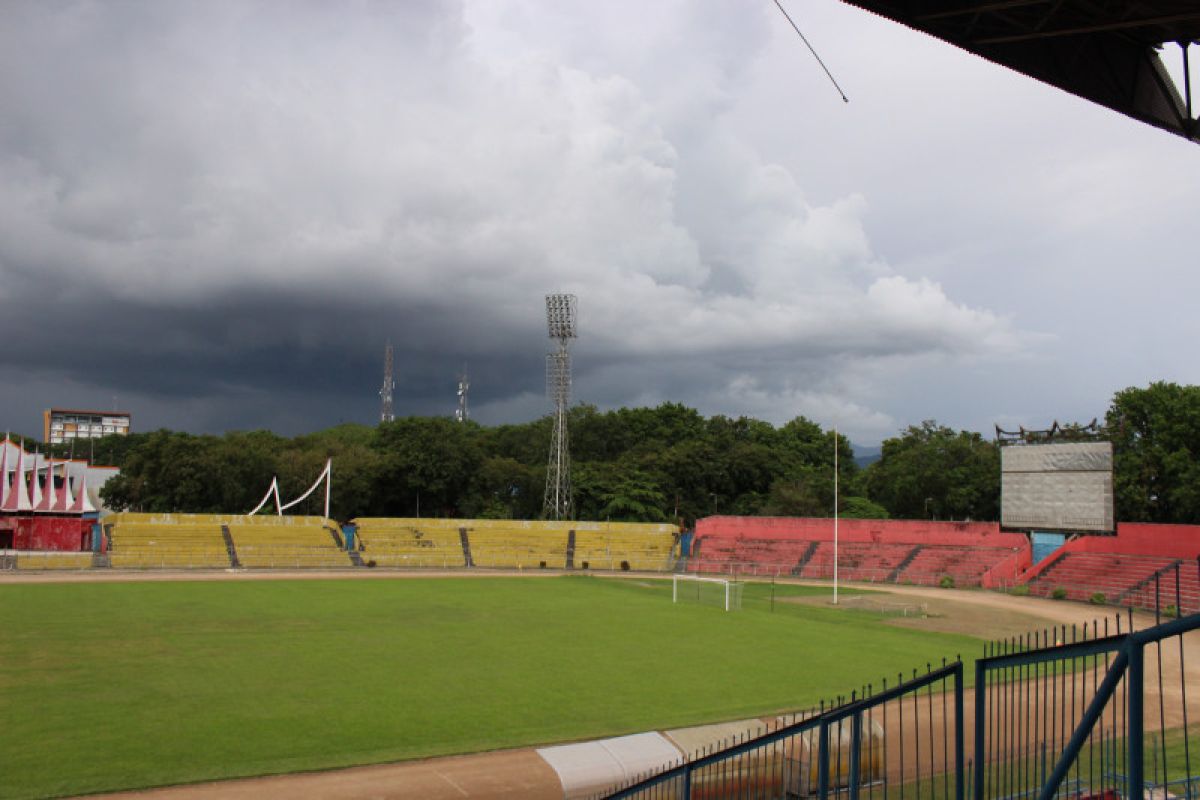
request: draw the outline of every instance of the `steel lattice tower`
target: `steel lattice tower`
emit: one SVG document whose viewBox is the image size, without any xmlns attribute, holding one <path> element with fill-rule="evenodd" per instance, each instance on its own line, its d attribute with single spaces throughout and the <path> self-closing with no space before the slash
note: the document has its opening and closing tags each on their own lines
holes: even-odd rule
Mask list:
<svg viewBox="0 0 1200 800">
<path fill-rule="evenodd" d="M 381 422 L 390 422 L 394 420 L 393 405 L 394 376 L 393 367 L 393 349 L 389 339 L 386 345 L 385 351 L 383 384 L 379 393 L 381 400 Z"/>
<path fill-rule="evenodd" d="M 571 519 L 573 508 L 571 487 L 568 421 L 571 381 L 571 364 L 568 346 L 571 340 L 577 338 L 576 323 L 577 297 L 569 294 L 552 294 L 546 296 L 546 306 L 549 338 L 557 342 L 557 349 L 547 355 L 547 392 L 554 409 L 543 512 L 544 518 L 556 520 Z"/>
</svg>

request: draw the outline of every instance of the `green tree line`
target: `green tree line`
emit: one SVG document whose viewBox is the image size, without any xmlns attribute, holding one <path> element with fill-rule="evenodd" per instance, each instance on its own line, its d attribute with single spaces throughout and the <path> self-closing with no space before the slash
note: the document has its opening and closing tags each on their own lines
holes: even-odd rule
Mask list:
<svg viewBox="0 0 1200 800">
<path fill-rule="evenodd" d="M 848 440 L 801 416 L 779 426 L 747 417 L 705 416 L 683 404 L 665 403 L 655 408 L 625 408 L 602 412 L 587 404 L 571 408 L 569 422 L 573 493 L 577 518 L 599 520 L 688 522 L 714 514 L 801 516 L 831 516 L 834 502 L 833 467 L 835 446 L 838 454 L 839 513 L 845 517 L 996 520 L 1000 512 L 999 446 L 975 432 L 953 430 L 929 420 L 909 427 L 883 442 L 881 458 L 860 470 Z M 102 497 L 112 509 L 211 513 L 248 511 L 258 503 L 276 475 L 285 501 L 307 490 L 329 457 L 333 459 L 331 515 L 343 521 L 357 516 L 446 516 L 535 519 L 541 514 L 550 434 L 550 417 L 522 424 L 487 426 L 440 417 L 411 417 L 373 426 L 347 424 L 292 439 L 264 431 L 198 435 L 162 430 L 95 441 L 95 461 L 119 466 L 122 472 L 104 487 Z M 1200 523 L 1200 387 L 1157 383 L 1116 393 L 1106 419 L 1114 445 L 1117 519 L 1131 521 Z M 322 513 L 323 491 L 296 508 L 301 513 Z"/>
</svg>

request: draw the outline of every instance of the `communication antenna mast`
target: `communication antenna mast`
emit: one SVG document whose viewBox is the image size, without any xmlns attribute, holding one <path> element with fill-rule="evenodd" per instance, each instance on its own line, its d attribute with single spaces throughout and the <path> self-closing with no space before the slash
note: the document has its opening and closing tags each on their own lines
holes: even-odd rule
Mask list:
<svg viewBox="0 0 1200 800">
<path fill-rule="evenodd" d="M 394 420 L 393 405 L 393 391 L 395 387 L 393 365 L 393 347 L 388 339 L 385 350 L 383 384 L 379 393 L 381 400 L 381 422 L 390 422 Z"/>
<path fill-rule="evenodd" d="M 554 409 L 543 514 L 548 519 L 558 520 L 571 518 L 573 508 L 570 475 L 569 440 L 567 418 L 571 384 L 570 340 L 577 338 L 576 323 L 577 297 L 570 294 L 552 294 L 545 296 L 549 338 L 556 341 L 558 347 L 547 355 L 547 392 Z"/>
<path fill-rule="evenodd" d="M 455 417 L 458 422 L 465 422 L 469 417 L 468 393 L 470 385 L 466 367 L 464 363 L 464 368 L 458 379 L 457 394 L 457 408 L 455 413 Z"/>
</svg>

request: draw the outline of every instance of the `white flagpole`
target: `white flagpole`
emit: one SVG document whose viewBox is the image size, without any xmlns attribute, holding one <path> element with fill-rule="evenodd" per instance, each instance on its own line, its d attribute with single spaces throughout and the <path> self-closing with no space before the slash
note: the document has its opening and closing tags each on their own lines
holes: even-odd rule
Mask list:
<svg viewBox="0 0 1200 800">
<path fill-rule="evenodd" d="M 834 514 L 833 518 L 834 548 L 833 579 L 833 604 L 838 604 L 838 439 L 836 423 L 833 428 L 834 438 Z"/>
</svg>

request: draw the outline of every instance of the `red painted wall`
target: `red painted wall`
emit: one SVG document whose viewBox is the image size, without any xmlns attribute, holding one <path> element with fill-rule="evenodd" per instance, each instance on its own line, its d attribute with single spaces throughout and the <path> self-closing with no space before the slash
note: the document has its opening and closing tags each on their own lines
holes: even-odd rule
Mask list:
<svg viewBox="0 0 1200 800">
<path fill-rule="evenodd" d="M 926 544 L 940 545 L 1019 548 L 1028 546 L 1028 537 L 1019 533 L 1001 533 L 997 522 L 953 522 L 914 520 L 881 520 L 839 519 L 838 524 L 839 541 Z M 826 518 L 748 517 L 716 516 L 698 520 L 696 524 L 696 540 L 709 536 L 725 538 L 739 537 L 811 541 L 833 541 L 833 519 Z"/>
<path fill-rule="evenodd" d="M 1200 526 L 1188 525 L 1133 523 L 1118 523 L 1116 537 L 1090 537 L 1102 542 L 1110 543 L 1108 548 L 1092 551 L 1127 554 L 1158 555 L 1179 558 L 1193 558 L 1200 555 Z M 1088 539 L 1080 539 L 1081 543 Z"/>
<path fill-rule="evenodd" d="M 8 517 L 0 519 L 0 528 L 13 531 L 13 546 L 17 550 L 72 551 L 91 550 L 91 541 L 92 521 L 75 517 L 31 516 L 27 517 Z"/>
</svg>

